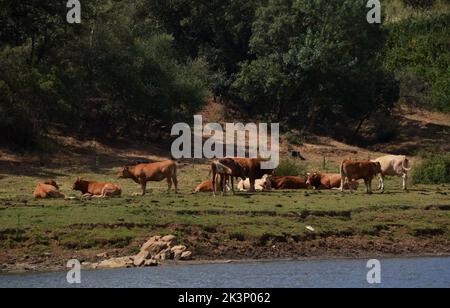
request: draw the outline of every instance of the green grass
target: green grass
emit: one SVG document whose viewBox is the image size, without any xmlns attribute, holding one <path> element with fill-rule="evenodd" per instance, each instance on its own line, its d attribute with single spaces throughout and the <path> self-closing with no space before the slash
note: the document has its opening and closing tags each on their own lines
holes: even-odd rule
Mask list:
<svg viewBox="0 0 450 308">
<path fill-rule="evenodd" d="M 400 240 L 405 238 L 425 236 L 437 236 L 450 239 L 450 214 L 447 209 L 450 204 L 450 185 L 416 185 L 407 193 L 401 191 L 401 179 L 393 179 L 387 182 L 388 193 L 367 196 L 361 190 L 353 195 L 332 191 L 315 192 L 311 191 L 278 191 L 251 195 L 243 193 L 238 195 L 212 198 L 211 194 L 190 195 L 191 190 L 209 174 L 204 167 L 187 166 L 180 170 L 180 181 L 181 191 L 179 195 L 165 194 L 166 182 L 151 183 L 152 192 L 144 197 L 133 197 L 133 193 L 139 191 L 139 186 L 127 180 L 113 180 L 123 186 L 124 194 L 121 198 L 83 201 L 45 200 L 34 200 L 31 194 L 36 183 L 41 179 L 33 177 L 4 175 L 0 182 L 0 249 L 18 249 L 33 246 L 43 250 L 53 242 L 63 249 L 112 249 L 128 247 L 136 240 L 159 234 L 176 234 L 182 241 L 196 231 L 203 233 L 213 233 L 224 241 L 260 240 L 264 242 L 266 238 L 293 236 L 302 237 L 309 233 L 305 226 L 313 226 L 317 236 L 388 236 Z M 62 175 L 56 178 L 62 185 L 62 192 L 69 196 L 80 196 L 70 190 L 72 183 L 79 174 L 71 170 L 52 171 Z M 99 174 L 88 173 L 82 174 L 85 178 L 102 181 L 114 179 L 115 170 L 107 170 Z"/>
</svg>

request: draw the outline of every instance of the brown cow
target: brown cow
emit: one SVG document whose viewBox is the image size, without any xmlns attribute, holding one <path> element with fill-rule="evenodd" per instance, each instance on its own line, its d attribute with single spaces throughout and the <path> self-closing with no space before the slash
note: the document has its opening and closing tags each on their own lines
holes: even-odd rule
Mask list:
<svg viewBox="0 0 450 308">
<path fill-rule="evenodd" d="M 118 196 L 122 195 L 122 189 L 118 185 L 111 183 L 103 183 L 90 181 L 86 181 L 79 177 L 73 186 L 73 190 L 82 192 L 83 197 L 97 197 L 102 198 Z"/>
<path fill-rule="evenodd" d="M 232 158 L 232 159 L 245 169 L 246 173 L 245 175 L 249 178 L 250 182 L 250 192 L 255 192 L 255 183 L 257 179 L 261 179 L 265 175 L 271 175 L 273 172 L 273 170 L 266 170 L 262 169 L 261 164 L 261 163 L 265 161 L 265 160 L 259 158 L 255 159 L 245 158 Z"/>
<path fill-rule="evenodd" d="M 366 187 L 366 194 L 372 194 L 372 184 L 373 178 L 382 172 L 381 164 L 379 162 L 361 161 L 356 161 L 346 160 L 342 162 L 340 170 L 341 172 L 341 185 L 340 189 L 343 193 L 344 189 L 344 185 L 346 180 L 350 183 L 354 180 L 358 180 L 363 179 L 365 183 Z M 350 184 L 350 192 L 354 191 L 353 190 Z"/>
<path fill-rule="evenodd" d="M 53 181 L 48 181 L 43 183 L 39 183 L 36 188 L 33 194 L 36 199 L 58 198 L 65 198 L 65 196 L 59 191 L 59 187 L 56 182 L 52 180 Z"/>
<path fill-rule="evenodd" d="M 306 185 L 313 187 L 314 190 L 327 189 L 339 189 L 341 186 L 341 174 L 326 174 L 318 172 L 314 172 L 316 173 L 308 174 Z M 358 190 L 359 184 L 356 180 L 351 183 L 353 190 Z M 350 189 L 349 183 L 346 182 L 343 189 L 348 190 Z"/>
<path fill-rule="evenodd" d="M 192 194 L 203 193 L 209 193 L 213 192 L 213 181 L 211 180 L 207 180 L 198 185 L 197 187 L 192 193 Z M 217 175 L 216 182 L 217 182 L 221 192 L 223 189 L 221 181 L 221 176 L 219 175 Z M 229 189 L 227 186 L 227 191 L 229 191 Z M 215 191 L 218 192 L 219 190 Z"/>
<path fill-rule="evenodd" d="M 222 194 L 226 192 L 226 188 L 228 185 L 229 181 L 231 181 L 231 189 L 234 195 L 235 194 L 234 183 L 234 178 L 240 178 L 245 181 L 247 172 L 246 168 L 242 166 L 233 159 L 231 158 L 225 158 L 223 159 L 217 159 L 213 161 L 211 167 L 213 187 L 213 194 L 215 195 L 219 178 L 222 190 Z"/>
<path fill-rule="evenodd" d="M 307 189 L 308 185 L 306 184 L 306 180 L 304 177 L 292 176 L 272 176 L 270 179 L 271 183 L 271 187 L 276 190 L 283 190 L 294 189 L 292 190 L 301 189 Z"/>
<path fill-rule="evenodd" d="M 142 195 L 143 197 L 146 193 L 147 182 L 158 182 L 162 181 L 166 178 L 168 185 L 168 193 L 172 189 L 172 185 L 174 185 L 176 194 L 178 191 L 177 168 L 176 162 L 169 160 L 168 161 L 146 164 L 141 164 L 134 166 L 129 166 L 125 167 L 118 173 L 118 177 L 122 179 L 131 179 L 135 182 L 141 185 L 142 189 Z"/>
</svg>

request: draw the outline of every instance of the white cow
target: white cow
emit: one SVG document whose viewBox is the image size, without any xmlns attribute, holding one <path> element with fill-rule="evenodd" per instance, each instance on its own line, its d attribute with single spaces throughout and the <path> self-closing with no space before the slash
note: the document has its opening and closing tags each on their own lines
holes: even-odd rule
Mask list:
<svg viewBox="0 0 450 308">
<path fill-rule="evenodd" d="M 389 156 L 384 156 L 372 161 L 375 162 L 379 162 L 382 168 L 382 172 L 380 175 L 380 183 L 379 187 L 383 192 L 385 189 L 385 176 L 394 176 L 403 177 L 403 190 L 407 190 L 408 174 L 411 171 L 409 159 L 405 156 L 387 155 Z"/>
<path fill-rule="evenodd" d="M 271 182 L 269 178 L 269 175 L 264 175 L 262 179 L 259 179 L 255 181 L 255 190 L 258 192 L 266 191 L 270 191 L 271 189 Z M 238 189 L 240 192 L 249 191 L 250 189 L 250 181 L 251 180 L 247 179 L 245 181 L 241 180 L 238 185 Z"/>
</svg>

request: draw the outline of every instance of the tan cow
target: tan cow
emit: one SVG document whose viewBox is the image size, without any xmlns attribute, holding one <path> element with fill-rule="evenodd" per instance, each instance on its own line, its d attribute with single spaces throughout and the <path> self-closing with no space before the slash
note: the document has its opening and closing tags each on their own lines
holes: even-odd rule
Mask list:
<svg viewBox="0 0 450 308">
<path fill-rule="evenodd" d="M 313 187 L 314 190 L 318 190 L 323 189 L 327 190 L 338 189 L 341 187 L 341 174 L 328 174 L 317 172 L 313 173 L 308 174 L 306 185 Z M 350 184 L 346 182 L 344 185 L 344 190 L 349 190 L 351 185 L 353 190 L 358 190 L 360 184 L 356 181 L 350 182 Z"/>
<path fill-rule="evenodd" d="M 174 185 L 176 194 L 178 191 L 177 168 L 177 163 L 171 160 L 167 161 L 147 164 L 141 164 L 134 166 L 129 166 L 125 167 L 118 173 L 118 177 L 122 179 L 131 179 L 135 182 L 141 185 L 142 189 L 142 196 L 146 195 L 147 182 L 160 182 L 166 179 L 168 184 L 168 193 L 172 189 L 172 185 Z"/>
<path fill-rule="evenodd" d="M 270 176 L 266 174 L 262 178 L 255 181 L 255 190 L 258 192 L 266 191 L 270 191 L 271 189 L 271 185 Z M 250 180 L 248 179 L 247 179 L 245 180 L 246 181 L 242 180 L 238 183 L 238 190 L 242 192 L 251 190 L 250 184 Z"/>
<path fill-rule="evenodd" d="M 192 194 L 203 193 L 209 193 L 213 192 L 213 181 L 211 180 L 206 180 L 196 187 L 196 188 L 192 193 Z M 223 191 L 222 182 L 221 184 L 221 179 L 220 175 L 217 175 L 216 182 L 218 183 L 218 187 L 216 193 L 220 191 Z M 231 188 L 227 186 L 226 188 L 227 192 L 231 190 Z"/>
<path fill-rule="evenodd" d="M 379 163 L 367 161 L 356 161 L 346 160 L 342 162 L 340 170 L 341 172 L 341 184 L 340 189 L 343 193 L 345 186 L 345 181 L 349 181 L 347 182 L 350 183 L 355 180 L 363 179 L 365 183 L 366 187 L 366 194 L 372 194 L 372 182 L 374 177 L 381 173 L 381 164 Z M 350 191 L 353 192 L 352 186 L 350 184 Z"/>
<path fill-rule="evenodd" d="M 73 186 L 73 190 L 81 192 L 83 197 L 92 197 L 103 198 L 110 197 L 121 196 L 122 192 L 121 187 L 115 184 L 111 183 L 105 183 L 90 181 L 86 181 L 79 177 Z"/>
<path fill-rule="evenodd" d="M 241 178 L 242 180 L 246 180 L 246 169 L 239 164 L 233 159 L 229 158 L 225 158 L 221 159 L 217 159 L 212 162 L 211 168 L 213 187 L 213 194 L 215 195 L 217 190 L 217 186 L 219 177 L 223 195 L 226 191 L 227 186 L 231 185 L 231 189 L 234 195 L 235 194 L 234 183 L 234 178 Z"/>
<path fill-rule="evenodd" d="M 380 175 L 380 179 L 379 189 L 383 191 L 385 190 L 385 177 L 390 176 L 395 176 L 403 178 L 403 190 L 407 191 L 408 173 L 411 171 L 409 159 L 405 156 L 386 155 L 372 161 L 377 162 L 381 164 L 382 171 Z"/>
<path fill-rule="evenodd" d="M 33 194 L 36 199 L 60 198 L 65 198 L 64 194 L 63 194 L 59 191 L 59 187 L 56 182 L 52 180 L 53 181 L 48 181 L 43 183 L 39 183 L 36 188 Z"/>
</svg>

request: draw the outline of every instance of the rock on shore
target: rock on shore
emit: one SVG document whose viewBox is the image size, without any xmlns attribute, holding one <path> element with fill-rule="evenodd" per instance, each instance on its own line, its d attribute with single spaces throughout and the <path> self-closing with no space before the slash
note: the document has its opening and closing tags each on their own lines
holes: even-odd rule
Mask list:
<svg viewBox="0 0 450 308">
<path fill-rule="evenodd" d="M 155 236 L 151 238 L 145 243 L 142 246 L 139 253 L 134 256 L 128 256 L 124 257 L 107 259 L 98 263 L 86 263 L 85 266 L 92 269 L 115 269 L 120 268 L 143 267 L 158 266 L 162 262 L 167 260 L 186 261 L 191 260 L 193 255 L 191 251 L 188 251 L 187 247 L 183 245 L 177 245 L 177 241 L 175 235 L 169 235 L 165 236 Z"/>
</svg>

